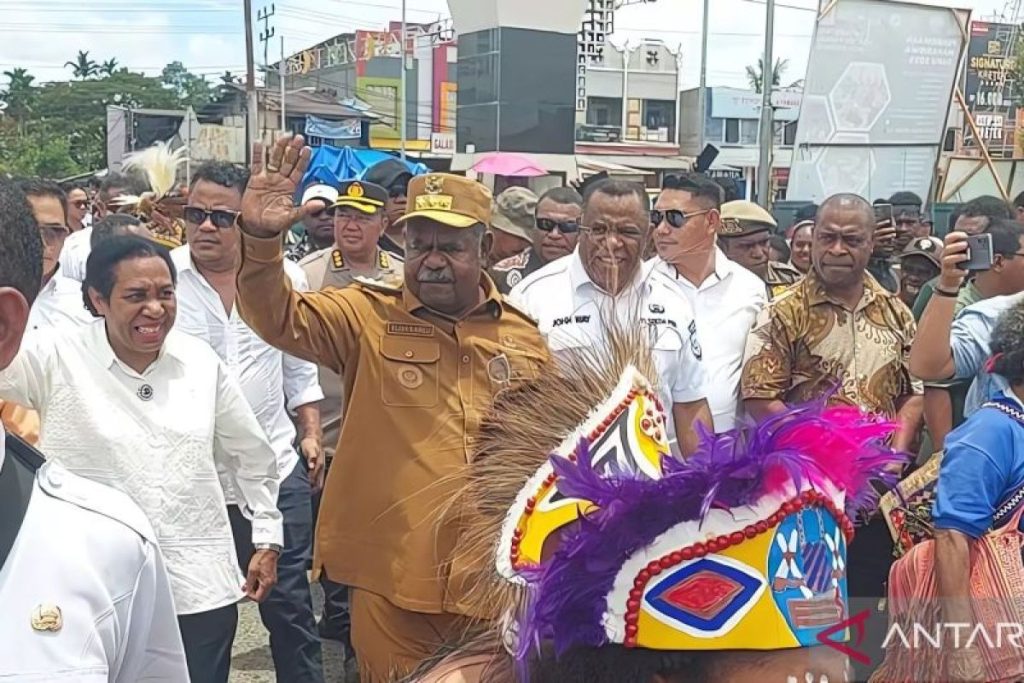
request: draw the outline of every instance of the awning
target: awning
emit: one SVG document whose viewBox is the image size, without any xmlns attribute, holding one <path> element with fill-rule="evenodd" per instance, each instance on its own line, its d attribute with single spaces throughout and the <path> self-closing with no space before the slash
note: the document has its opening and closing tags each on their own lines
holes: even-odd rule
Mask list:
<svg viewBox="0 0 1024 683">
<path fill-rule="evenodd" d="M 641 170 L 647 172 L 676 171 L 688 171 L 692 166 L 694 161 L 693 157 L 673 156 L 623 155 L 579 155 L 578 157 L 610 164 Z"/>
<path fill-rule="evenodd" d="M 748 147 L 723 147 L 719 149 L 719 154 L 711 169 L 726 167 L 745 168 L 755 168 L 759 165 L 760 155 L 759 149 Z M 790 168 L 792 160 L 792 149 L 788 148 L 774 149 L 773 168 Z"/>
<path fill-rule="evenodd" d="M 622 165 L 609 162 L 604 159 L 605 158 L 585 155 L 577 155 L 576 159 L 579 168 L 582 175 L 586 176 L 597 173 L 606 172 L 610 175 L 617 176 L 643 176 L 647 174 L 646 171 Z"/>
</svg>

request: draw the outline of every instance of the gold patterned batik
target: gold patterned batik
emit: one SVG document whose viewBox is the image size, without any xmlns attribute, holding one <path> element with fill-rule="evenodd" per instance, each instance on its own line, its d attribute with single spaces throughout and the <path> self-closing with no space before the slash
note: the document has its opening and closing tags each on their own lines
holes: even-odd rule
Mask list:
<svg viewBox="0 0 1024 683">
<path fill-rule="evenodd" d="M 830 297 L 813 271 L 764 309 L 748 339 L 740 391 L 744 399 L 780 400 L 792 404 L 814 400 L 838 383 L 838 390 L 831 402 L 853 405 L 894 418 L 901 398 L 923 392 L 920 383 L 912 379 L 908 368 L 909 352 L 916 328 L 911 312 L 898 298 L 880 286 L 870 275 L 866 274 L 864 295 L 852 313 Z"/>
</svg>

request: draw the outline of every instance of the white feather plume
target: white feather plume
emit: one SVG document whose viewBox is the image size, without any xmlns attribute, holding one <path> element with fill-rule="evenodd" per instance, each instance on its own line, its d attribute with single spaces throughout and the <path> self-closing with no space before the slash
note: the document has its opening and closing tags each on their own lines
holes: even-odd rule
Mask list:
<svg viewBox="0 0 1024 683">
<path fill-rule="evenodd" d="M 127 171 L 140 171 L 145 174 L 150 186 L 150 190 L 156 198 L 162 198 L 174 189 L 178 168 L 186 159 L 188 148 L 184 146 L 172 151 L 169 142 L 158 142 L 149 148 L 128 155 L 124 160 L 123 169 Z"/>
</svg>

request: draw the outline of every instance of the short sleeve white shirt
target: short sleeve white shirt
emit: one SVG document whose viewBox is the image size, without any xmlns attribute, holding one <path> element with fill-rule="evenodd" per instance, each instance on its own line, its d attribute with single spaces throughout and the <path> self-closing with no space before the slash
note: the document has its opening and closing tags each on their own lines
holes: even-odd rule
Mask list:
<svg viewBox="0 0 1024 683">
<path fill-rule="evenodd" d="M 43 286 L 33 303 L 30 311 L 27 330 L 37 332 L 41 330 L 64 327 L 75 327 L 92 322 L 95 318 L 86 310 L 81 289 L 82 283 L 65 277 L 60 270 Z"/>
<path fill-rule="evenodd" d="M 90 226 L 74 232 L 67 237 L 62 248 L 59 259 L 60 267 L 60 273 L 65 277 L 80 283 L 85 280 L 87 260 L 91 252 L 91 236 L 93 228 Z"/>
<path fill-rule="evenodd" d="M 713 378 L 708 398 L 716 432 L 720 433 L 734 428 L 739 411 L 739 387 L 746 341 L 760 311 L 768 303 L 765 283 L 754 274 L 727 258 L 721 250 L 716 249 L 715 271 L 699 286 L 678 275 L 675 267 L 656 257 L 649 262 L 655 272 L 660 274 L 684 296 L 693 311 L 697 321 L 698 334 L 708 375 Z"/>
<path fill-rule="evenodd" d="M 587 274 L 578 251 L 552 262 L 529 276 L 513 288 L 508 299 L 537 320 L 539 330 L 555 355 L 605 343 L 607 330 L 602 321 L 614 318 L 620 325 L 643 324 L 650 329 L 653 354 L 659 377 L 650 379 L 658 383 L 665 406 L 696 401 L 707 397 L 708 381 L 695 321 L 687 300 L 662 276 L 643 266 L 632 285 L 615 297 L 598 287 Z M 669 442 L 675 444 L 676 432 L 670 419 Z"/>
</svg>

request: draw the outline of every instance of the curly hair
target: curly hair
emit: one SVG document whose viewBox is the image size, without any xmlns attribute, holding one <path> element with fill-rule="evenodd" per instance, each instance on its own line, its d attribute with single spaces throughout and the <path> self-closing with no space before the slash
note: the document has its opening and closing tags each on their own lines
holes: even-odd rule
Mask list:
<svg viewBox="0 0 1024 683">
<path fill-rule="evenodd" d="M 1006 311 L 1000 317 L 992 333 L 991 342 L 992 357 L 989 363 L 990 372 L 1001 375 L 1013 386 L 1024 384 L 1024 300 Z"/>
</svg>

